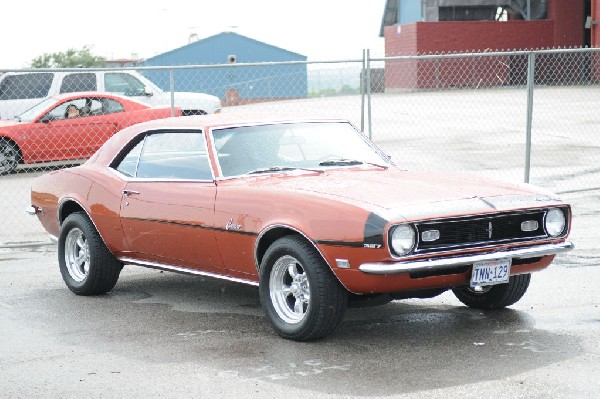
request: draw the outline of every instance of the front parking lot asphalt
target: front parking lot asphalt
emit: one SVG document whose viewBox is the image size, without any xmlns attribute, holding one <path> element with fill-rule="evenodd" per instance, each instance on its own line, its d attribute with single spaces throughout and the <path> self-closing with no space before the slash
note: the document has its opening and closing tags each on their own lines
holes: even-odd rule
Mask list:
<svg viewBox="0 0 600 399">
<path fill-rule="evenodd" d="M 0 362 L 2 397 L 276 397 L 287 396 L 313 398 L 318 397 L 536 397 L 597 397 L 600 393 L 600 352 L 596 341 L 600 333 L 600 299 L 597 293 L 600 268 L 584 257 L 561 255 L 548 270 L 534 274 L 526 296 L 512 308 L 497 312 L 484 312 L 463 307 L 449 292 L 433 299 L 397 301 L 380 307 L 349 310 L 340 328 L 329 338 L 307 344 L 283 340 L 270 329 L 261 309 L 256 288 L 191 276 L 132 267 L 124 269 L 115 289 L 107 295 L 83 298 L 70 293 L 60 277 L 55 246 L 43 246 L 36 249 L 5 249 L 0 251 Z"/>
</svg>

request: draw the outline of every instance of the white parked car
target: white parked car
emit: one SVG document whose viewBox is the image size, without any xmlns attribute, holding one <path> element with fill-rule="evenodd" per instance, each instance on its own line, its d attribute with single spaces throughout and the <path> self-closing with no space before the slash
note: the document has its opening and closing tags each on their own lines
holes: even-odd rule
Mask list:
<svg viewBox="0 0 600 399">
<path fill-rule="evenodd" d="M 148 79 L 136 71 L 124 70 L 91 71 L 83 69 L 79 71 L 33 72 L 8 72 L 0 75 L 0 119 L 12 119 L 36 104 L 46 97 L 64 93 L 84 91 L 99 91 L 112 93 L 130 97 L 153 106 L 167 106 L 171 104 L 171 92 L 165 92 Z M 182 109 L 184 115 L 213 114 L 221 111 L 221 101 L 215 96 L 203 93 L 189 92 L 174 92 L 174 105 Z"/>
</svg>

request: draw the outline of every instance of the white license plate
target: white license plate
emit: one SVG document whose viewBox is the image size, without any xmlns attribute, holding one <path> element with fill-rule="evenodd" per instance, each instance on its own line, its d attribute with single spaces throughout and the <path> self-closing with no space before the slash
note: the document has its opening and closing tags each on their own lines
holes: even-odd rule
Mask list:
<svg viewBox="0 0 600 399">
<path fill-rule="evenodd" d="M 470 286 L 472 287 L 476 287 L 493 285 L 507 283 L 509 282 L 511 261 L 510 259 L 505 259 L 501 260 L 487 261 L 477 262 L 473 264 Z"/>
</svg>

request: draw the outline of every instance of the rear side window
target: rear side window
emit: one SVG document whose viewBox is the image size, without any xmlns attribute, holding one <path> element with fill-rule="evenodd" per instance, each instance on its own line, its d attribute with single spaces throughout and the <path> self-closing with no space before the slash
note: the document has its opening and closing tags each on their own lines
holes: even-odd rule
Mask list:
<svg viewBox="0 0 600 399">
<path fill-rule="evenodd" d="M 122 173 L 129 177 L 134 177 L 135 175 L 139 158 L 143 144 L 143 140 L 142 140 L 129 151 L 117 166 L 116 169 Z"/>
<path fill-rule="evenodd" d="M 115 168 L 127 176 L 146 179 L 192 180 L 214 180 L 206 150 L 204 135 L 200 132 L 154 132 L 147 135 L 125 155 Z"/>
<path fill-rule="evenodd" d="M 31 73 L 33 74 L 12 75 L 6 76 L 2 81 L 0 85 L 0 100 L 34 99 L 48 96 L 53 77 L 53 73 Z"/>
<path fill-rule="evenodd" d="M 145 92 L 145 85 L 139 80 L 133 76 L 125 73 L 106 73 L 104 77 L 105 89 L 107 92 L 120 94 L 127 96 L 142 96 Z"/>
<path fill-rule="evenodd" d="M 101 99 L 102 106 L 101 111 L 102 114 L 111 114 L 113 113 L 124 112 L 124 107 L 117 101 L 110 99 Z"/>
<path fill-rule="evenodd" d="M 96 78 L 95 74 L 91 73 L 73 73 L 75 74 L 70 74 L 64 77 L 63 81 L 60 88 L 60 93 L 67 93 L 83 91 L 97 91 L 97 87 Z"/>
</svg>

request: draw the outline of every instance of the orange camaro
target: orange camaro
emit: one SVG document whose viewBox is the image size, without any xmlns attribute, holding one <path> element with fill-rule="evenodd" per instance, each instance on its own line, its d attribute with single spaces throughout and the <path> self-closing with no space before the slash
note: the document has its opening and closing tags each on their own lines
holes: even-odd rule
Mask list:
<svg viewBox="0 0 600 399">
<path fill-rule="evenodd" d="M 464 175 L 415 173 L 400 169 L 348 121 L 315 119 L 246 119 L 225 114 L 164 119 L 134 125 L 112 136 L 83 166 L 46 173 L 33 183 L 30 213 L 36 214 L 47 231 L 58 240 L 60 270 L 68 288 L 78 295 L 102 294 L 113 289 L 123 265 L 136 265 L 208 276 L 258 286 L 260 299 L 268 319 L 279 335 L 292 340 L 311 340 L 330 334 L 342 319 L 349 302 L 382 302 L 394 299 L 435 296 L 449 289 L 466 305 L 482 309 L 504 308 L 518 301 L 526 292 L 532 272 L 547 268 L 556 254 L 573 248 L 567 239 L 571 220 L 571 207 L 547 192 L 532 186 L 512 185 Z"/>
<path fill-rule="evenodd" d="M 113 94 L 94 92 L 81 92 L 57 95 L 45 99 L 13 120 L 0 120 L 0 175 L 11 173 L 21 163 L 27 164 L 60 160 L 67 160 L 88 158 L 114 133 L 133 124 L 151 120 L 181 115 L 180 108 L 174 108 L 172 116 L 170 107 L 152 107 L 132 99 Z"/>
</svg>

